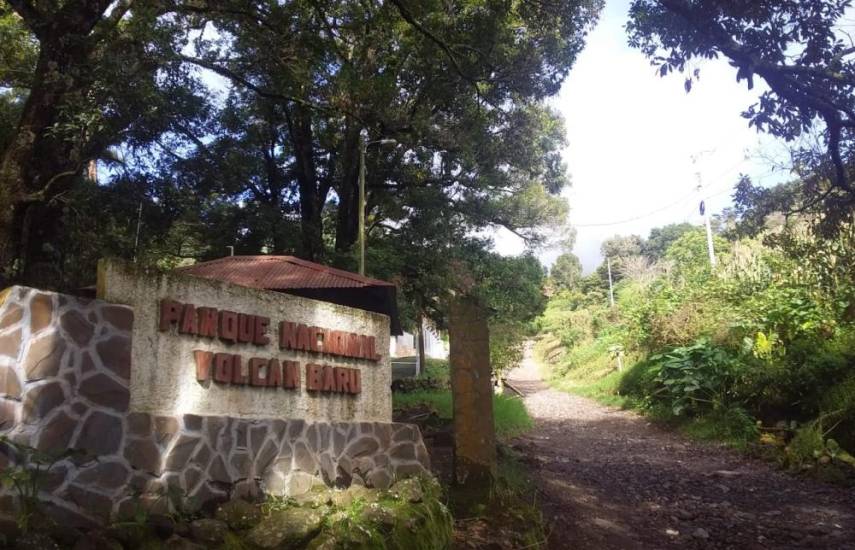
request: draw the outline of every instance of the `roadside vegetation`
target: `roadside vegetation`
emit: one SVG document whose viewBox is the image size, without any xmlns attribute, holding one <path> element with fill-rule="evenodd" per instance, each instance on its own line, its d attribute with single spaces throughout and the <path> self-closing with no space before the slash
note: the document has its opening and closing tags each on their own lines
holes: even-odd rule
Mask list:
<svg viewBox="0 0 855 550">
<path fill-rule="evenodd" d="M 746 217 L 721 219 L 715 241 L 718 265 L 710 268 L 704 230 L 685 225 L 654 229 L 647 241 L 636 236 L 612 238 L 603 245 L 603 254 L 611 258 L 616 305 L 609 306 L 606 266 L 586 277 L 552 272 L 553 294 L 538 324 L 540 335 L 536 351 L 553 386 L 596 399 L 606 404 L 636 409 L 699 438 L 723 441 L 740 448 L 772 456 L 790 469 L 815 472 L 831 480 L 851 482 L 855 477 L 855 341 L 855 227 L 844 223 L 830 236 L 820 236 L 806 218 L 784 222 L 771 216 L 754 236 L 745 236 Z"/>
<path fill-rule="evenodd" d="M 427 359 L 425 369 L 418 378 L 399 380 L 394 384 L 393 401 L 396 419 L 418 423 L 431 453 L 432 468 L 445 487 L 455 520 L 455 544 L 460 547 L 531 548 L 541 547 L 546 539 L 546 528 L 535 496 L 531 490 L 532 483 L 529 473 L 513 449 L 507 444 L 509 439 L 532 428 L 533 423 L 522 400 L 514 396 L 495 394 L 493 398 L 494 425 L 498 441 L 498 458 L 493 482 L 487 500 L 474 499 L 462 488 L 455 486 L 452 477 L 453 460 L 451 448 L 453 408 L 449 377 L 449 364 L 447 360 Z M 516 353 L 516 347 L 507 353 Z M 521 332 L 519 338 L 523 338 L 525 333 Z"/>
<path fill-rule="evenodd" d="M 398 386 L 398 391 L 393 392 L 393 407 L 398 410 L 410 409 L 420 406 L 425 406 L 440 419 L 450 421 L 453 417 L 453 405 L 451 391 L 449 385 L 449 366 L 446 360 L 429 359 L 427 368 L 421 377 Z M 501 439 L 506 439 L 524 432 L 532 427 L 532 421 L 521 399 L 516 397 L 502 394 L 495 394 L 493 398 L 493 410 L 496 435 Z"/>
</svg>

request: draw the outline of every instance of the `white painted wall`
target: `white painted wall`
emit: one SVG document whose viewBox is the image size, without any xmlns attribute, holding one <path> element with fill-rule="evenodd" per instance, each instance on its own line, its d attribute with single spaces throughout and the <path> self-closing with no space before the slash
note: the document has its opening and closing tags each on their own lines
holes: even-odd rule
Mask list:
<svg viewBox="0 0 855 550">
<path fill-rule="evenodd" d="M 250 418 L 296 418 L 315 421 L 391 421 L 391 372 L 389 350 L 389 316 L 280 293 L 237 286 L 223 282 L 181 275 L 141 271 L 128 264 L 114 261 L 101 261 L 98 276 L 98 297 L 107 301 L 130 305 L 134 310 L 130 407 L 132 411 L 169 415 L 187 414 L 222 415 Z M 226 344 L 218 340 L 158 331 L 159 301 L 164 298 L 243 313 L 270 317 L 270 343 L 263 347 L 250 344 Z M 298 360 L 301 370 L 301 388 L 297 390 L 221 385 L 213 382 L 201 383 L 196 380 L 193 350 L 236 353 L 245 357 L 276 357 L 280 360 Z M 379 361 L 328 356 L 315 353 L 278 349 L 278 327 L 281 320 L 376 337 L 376 351 L 382 355 Z M 307 362 L 342 367 L 357 368 L 361 371 L 362 391 L 357 396 L 329 393 L 310 393 L 305 390 L 305 366 Z"/>
</svg>

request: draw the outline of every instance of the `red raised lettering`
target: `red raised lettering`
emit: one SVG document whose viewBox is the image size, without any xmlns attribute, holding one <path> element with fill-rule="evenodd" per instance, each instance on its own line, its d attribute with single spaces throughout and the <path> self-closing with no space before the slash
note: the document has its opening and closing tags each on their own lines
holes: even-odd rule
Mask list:
<svg viewBox="0 0 855 550">
<path fill-rule="evenodd" d="M 160 303 L 160 310 L 159 331 L 168 331 L 172 325 L 177 323 L 180 320 L 181 308 L 182 303 L 168 299 L 163 299 Z"/>
<path fill-rule="evenodd" d="M 214 381 L 221 383 L 230 383 L 232 379 L 232 355 L 225 353 L 218 353 L 214 355 Z"/>
<path fill-rule="evenodd" d="M 323 378 L 322 391 L 327 392 L 334 392 L 336 389 L 336 384 L 333 367 L 328 366 L 323 366 Z"/>
<path fill-rule="evenodd" d="M 347 346 L 346 355 L 349 357 L 359 357 L 360 351 L 360 342 L 359 335 L 350 332 L 347 336 Z"/>
<path fill-rule="evenodd" d="M 297 325 L 292 322 L 282 321 L 280 324 L 280 338 L 279 345 L 280 349 L 297 349 Z"/>
<path fill-rule="evenodd" d="M 278 360 L 274 358 L 270 360 L 268 364 L 267 377 L 267 387 L 278 387 L 282 382 L 282 370 L 280 364 Z"/>
<path fill-rule="evenodd" d="M 309 391 L 320 391 L 322 387 L 322 378 L 323 372 L 321 366 L 316 364 L 306 364 L 306 389 Z"/>
<path fill-rule="evenodd" d="M 217 335 L 217 330 L 218 314 L 217 309 L 208 307 L 197 308 L 198 322 L 198 330 L 197 335 L 214 339 Z"/>
<path fill-rule="evenodd" d="M 200 350 L 194 350 L 194 355 L 196 366 L 196 373 L 197 381 L 202 382 L 209 380 L 211 376 L 211 367 L 213 359 L 213 353 L 211 352 Z"/>
<path fill-rule="evenodd" d="M 235 312 L 223 310 L 219 312 L 219 338 L 225 342 L 236 343 L 238 339 L 238 316 Z"/>
<path fill-rule="evenodd" d="M 283 367 L 282 387 L 290 389 L 296 389 L 300 387 L 300 376 L 299 363 L 295 361 L 283 361 Z"/>
<path fill-rule="evenodd" d="M 196 307 L 192 304 L 185 304 L 183 307 L 181 324 L 178 331 L 183 334 L 190 334 L 194 335 L 198 333 L 197 323 Z"/>
<path fill-rule="evenodd" d="M 267 334 L 270 319 L 266 317 L 254 316 L 254 321 L 253 342 L 254 344 L 263 346 L 268 344 L 270 340 Z"/>
<path fill-rule="evenodd" d="M 331 331 L 328 329 L 320 329 L 321 339 L 321 351 L 328 354 L 332 353 L 330 349 L 332 345 Z"/>
<path fill-rule="evenodd" d="M 369 335 L 368 340 L 367 352 L 366 358 L 373 361 L 378 361 L 381 357 L 381 355 L 376 353 L 376 348 L 375 346 L 376 342 L 375 337 Z"/>
<path fill-rule="evenodd" d="M 317 352 L 322 352 L 322 344 L 321 340 L 323 336 L 323 329 L 316 327 L 309 327 L 309 345 L 310 351 Z"/>
<path fill-rule="evenodd" d="M 349 376 L 350 374 L 350 392 L 353 394 L 357 394 L 361 393 L 361 373 L 360 369 L 350 369 Z"/>
<path fill-rule="evenodd" d="M 239 385 L 246 385 L 249 380 L 249 373 L 244 368 L 242 361 L 242 357 L 239 355 L 233 355 L 232 358 L 232 383 Z"/>
<path fill-rule="evenodd" d="M 340 393 L 350 393 L 350 376 L 348 372 L 351 369 L 337 367 L 335 369 L 336 387 L 336 391 Z"/>
<path fill-rule="evenodd" d="M 253 386 L 266 386 L 267 384 L 266 378 L 269 373 L 268 359 L 260 358 L 251 358 L 249 361 L 249 374 L 250 384 Z M 262 376 L 262 370 L 263 368 L 266 372 Z"/>
<path fill-rule="evenodd" d="M 328 342 L 325 342 L 325 351 L 330 354 L 335 355 L 342 355 L 344 349 L 342 335 L 340 331 L 331 330 L 326 335 Z"/>
<path fill-rule="evenodd" d="M 363 358 L 370 359 L 369 352 L 369 336 L 360 335 L 359 340 L 360 338 L 360 347 L 359 358 Z"/>
<path fill-rule="evenodd" d="M 307 351 L 311 351 L 310 344 L 310 330 L 306 325 L 300 324 L 297 327 L 297 345 L 296 349 Z"/>
<path fill-rule="evenodd" d="M 253 341 L 254 335 L 254 320 L 251 315 L 242 314 L 238 314 L 238 341 L 242 343 L 249 343 Z"/>
</svg>

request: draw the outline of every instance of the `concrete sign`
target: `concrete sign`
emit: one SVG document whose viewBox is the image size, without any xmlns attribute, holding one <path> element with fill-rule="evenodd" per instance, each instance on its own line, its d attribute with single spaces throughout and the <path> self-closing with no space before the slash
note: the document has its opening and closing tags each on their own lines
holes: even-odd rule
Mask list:
<svg viewBox="0 0 855 550">
<path fill-rule="evenodd" d="M 133 306 L 136 317 L 133 329 L 130 410 L 161 414 L 216 414 L 249 418 L 294 418 L 329 421 L 391 421 L 391 370 L 389 362 L 389 318 L 385 315 L 295 296 L 182 275 L 140 272 L 130 265 L 114 261 L 101 261 L 98 277 L 98 299 Z"/>
<path fill-rule="evenodd" d="M 140 510 L 166 514 L 171 501 L 163 496 L 168 487 L 200 505 L 212 506 L 228 498 L 266 495 L 299 497 L 321 483 L 342 488 L 353 483 L 386 490 L 398 479 L 428 473 L 429 457 L 417 426 L 391 422 L 390 371 L 387 354 L 389 320 L 385 316 L 308 300 L 187 277 L 140 272 L 121 264 L 107 262 L 101 266 L 99 292 L 134 307 L 18 286 L 0 291 L 0 437 L 58 456 L 67 449 L 79 450 L 89 459 L 67 456 L 51 466 L 50 481 L 37 492 L 46 512 L 63 527 L 84 527 L 137 517 Z M 16 488 L 0 484 L 0 523 L 13 520 L 19 506 Z M 32 471 L 38 466 L 22 462 L 30 456 L 0 442 L 0 469 L 20 466 Z"/>
</svg>

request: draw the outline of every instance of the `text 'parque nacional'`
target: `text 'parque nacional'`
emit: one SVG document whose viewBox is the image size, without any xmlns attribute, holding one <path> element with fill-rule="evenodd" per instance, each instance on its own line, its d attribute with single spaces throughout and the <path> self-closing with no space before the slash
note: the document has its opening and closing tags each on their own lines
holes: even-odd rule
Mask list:
<svg viewBox="0 0 855 550">
<path fill-rule="evenodd" d="M 270 345 L 270 318 L 209 307 L 201 307 L 164 298 L 160 303 L 158 331 L 169 332 L 176 328 L 178 334 L 220 341 L 228 345 L 241 343 L 264 347 Z M 301 370 L 298 362 L 270 357 L 252 357 L 247 360 L 240 354 L 195 350 L 196 379 L 200 382 L 214 381 L 221 384 L 293 390 L 301 388 Z M 278 333 L 278 349 L 283 350 L 301 351 L 336 357 L 365 360 L 376 362 L 382 358 L 377 352 L 375 337 L 284 321 L 280 321 Z M 356 394 L 361 393 L 361 374 L 359 369 L 310 363 L 304 365 L 307 391 Z"/>
</svg>

